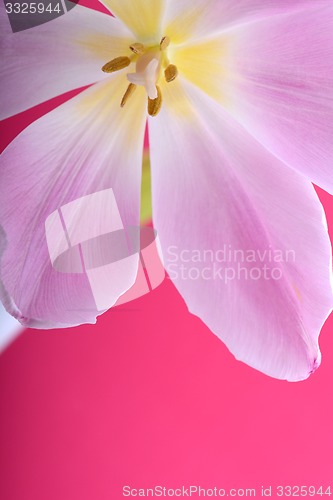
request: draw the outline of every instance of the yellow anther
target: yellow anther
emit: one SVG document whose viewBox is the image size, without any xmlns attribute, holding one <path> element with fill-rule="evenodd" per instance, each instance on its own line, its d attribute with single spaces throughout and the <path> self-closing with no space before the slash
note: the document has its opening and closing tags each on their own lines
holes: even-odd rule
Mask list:
<svg viewBox="0 0 333 500">
<path fill-rule="evenodd" d="M 157 91 L 158 95 L 156 99 L 150 99 L 148 96 L 148 111 L 149 115 L 153 117 L 157 116 L 161 109 L 162 105 L 162 95 L 159 86 L 156 86 Z"/>
<path fill-rule="evenodd" d="M 129 66 L 131 62 L 130 58 L 128 57 L 117 57 L 104 65 L 102 68 L 102 71 L 108 73 L 112 73 L 123 69 Z"/>
<path fill-rule="evenodd" d="M 170 43 L 170 38 L 168 36 L 164 36 L 161 41 L 160 44 L 160 50 L 164 51 L 165 50 L 169 47 Z"/>
<path fill-rule="evenodd" d="M 128 87 L 122 99 L 121 103 L 121 107 L 123 108 L 129 99 L 133 94 L 137 87 L 136 85 L 131 83 Z"/>
<path fill-rule="evenodd" d="M 135 43 L 130 46 L 130 50 L 134 53 L 140 55 L 144 54 L 145 50 L 145 46 L 141 43 Z"/>
<path fill-rule="evenodd" d="M 169 64 L 165 70 L 164 73 L 165 75 L 165 79 L 167 83 L 174 81 L 178 75 L 178 70 L 176 66 L 172 64 Z"/>
</svg>

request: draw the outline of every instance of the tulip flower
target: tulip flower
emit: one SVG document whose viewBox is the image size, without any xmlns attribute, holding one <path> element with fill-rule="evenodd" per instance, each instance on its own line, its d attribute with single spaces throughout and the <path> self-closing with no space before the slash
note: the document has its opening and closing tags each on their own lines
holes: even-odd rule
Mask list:
<svg viewBox="0 0 333 500">
<path fill-rule="evenodd" d="M 95 322 L 98 315 L 117 301 L 135 282 L 139 259 L 130 258 L 102 283 L 107 289 L 108 303 L 96 309 L 89 272 L 73 272 L 79 264 L 72 250 L 78 242 L 97 235 L 139 226 L 142 155 L 145 129 L 148 120 L 152 182 L 153 220 L 167 272 L 192 313 L 198 316 L 227 346 L 236 358 L 273 377 L 294 381 L 306 379 L 320 364 L 319 333 L 332 307 L 331 247 L 323 210 L 312 183 L 333 193 L 333 6 L 331 0 L 103 0 L 112 15 L 77 6 L 67 14 L 40 26 L 13 34 L 4 9 L 1 13 L 1 42 L 4 59 L 1 68 L 2 119 L 8 117 L 68 91 L 86 86 L 83 91 L 30 125 L 3 151 L 0 172 L 0 208 L 1 298 L 7 310 L 27 327 L 56 328 Z M 56 268 L 64 246 L 71 261 L 66 273 Z M 56 238 L 64 238 L 67 217 L 72 225 L 67 243 Z M 75 202 L 88 199 L 88 207 L 78 211 Z"/>
</svg>

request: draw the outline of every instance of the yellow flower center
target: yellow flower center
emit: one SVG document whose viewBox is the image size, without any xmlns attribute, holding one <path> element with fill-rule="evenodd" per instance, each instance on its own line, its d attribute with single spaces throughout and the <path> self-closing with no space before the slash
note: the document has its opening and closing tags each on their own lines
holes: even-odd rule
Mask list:
<svg viewBox="0 0 333 500">
<path fill-rule="evenodd" d="M 134 43 L 129 48 L 132 53 L 130 56 L 124 56 L 118 57 L 110 61 L 103 66 L 102 70 L 107 73 L 112 73 L 128 67 L 133 63 L 135 64 L 135 71 L 127 74 L 127 78 L 130 83 L 121 102 L 121 107 L 124 107 L 128 100 L 135 90 L 138 85 L 145 87 L 148 97 L 148 114 L 155 117 L 159 112 L 162 106 L 162 95 L 158 83 L 163 67 L 165 80 L 170 83 L 177 77 L 178 73 L 177 67 L 170 63 L 167 54 L 167 50 L 170 44 L 170 39 L 166 36 L 161 39 L 160 45 L 146 47 L 141 43 Z"/>
</svg>

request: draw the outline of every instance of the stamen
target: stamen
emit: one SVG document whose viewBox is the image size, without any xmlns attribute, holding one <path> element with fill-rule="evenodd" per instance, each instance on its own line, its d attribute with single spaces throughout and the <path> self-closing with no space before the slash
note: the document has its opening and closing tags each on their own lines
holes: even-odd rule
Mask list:
<svg viewBox="0 0 333 500">
<path fill-rule="evenodd" d="M 133 94 L 135 91 L 137 87 L 136 85 L 131 83 L 128 87 L 122 99 L 121 103 L 121 107 L 123 108 L 129 99 Z"/>
<path fill-rule="evenodd" d="M 167 82 L 169 83 L 175 80 L 178 75 L 178 70 L 176 66 L 172 64 L 169 64 L 165 70 L 164 72 L 166 81 Z"/>
<path fill-rule="evenodd" d="M 102 71 L 108 73 L 112 73 L 123 69 L 129 66 L 131 62 L 130 58 L 128 57 L 118 57 L 114 59 L 105 64 L 102 68 Z"/>
<path fill-rule="evenodd" d="M 135 43 L 130 46 L 130 50 L 134 53 L 140 55 L 144 54 L 145 50 L 145 46 L 141 43 Z"/>
<path fill-rule="evenodd" d="M 161 41 L 160 44 L 160 50 L 163 51 L 167 49 L 170 44 L 170 38 L 168 36 L 164 36 Z"/>
<path fill-rule="evenodd" d="M 156 86 L 157 94 L 157 98 L 155 99 L 150 99 L 148 96 L 148 112 L 150 116 L 155 117 L 160 112 L 162 105 L 162 95 L 159 86 Z"/>
<path fill-rule="evenodd" d="M 157 84 L 161 76 L 161 72 L 164 70 L 165 79 L 167 83 L 174 81 L 178 75 L 178 70 L 176 66 L 169 61 L 167 51 L 171 41 L 168 36 L 164 36 L 161 40 L 159 45 L 155 45 L 147 46 L 139 42 L 135 42 L 128 47 L 131 52 L 131 55 L 118 57 L 106 63 L 102 68 L 103 72 L 107 73 L 111 73 L 122 70 L 135 63 L 132 72 L 128 71 L 126 75 L 129 84 L 123 97 L 120 105 L 123 108 L 131 97 L 139 85 L 144 87 L 148 96 L 148 114 L 153 117 L 157 116 L 161 109 L 162 105 L 162 94 L 160 88 Z"/>
</svg>

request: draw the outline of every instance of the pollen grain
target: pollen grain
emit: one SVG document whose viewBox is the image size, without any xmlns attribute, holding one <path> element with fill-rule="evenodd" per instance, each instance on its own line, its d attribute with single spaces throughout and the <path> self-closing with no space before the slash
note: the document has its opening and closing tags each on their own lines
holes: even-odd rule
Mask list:
<svg viewBox="0 0 333 500">
<path fill-rule="evenodd" d="M 123 69 L 129 66 L 131 62 L 130 58 L 125 56 L 121 56 L 123 57 L 118 57 L 108 62 L 102 67 L 102 71 L 106 73 L 112 73 Z"/>
<path fill-rule="evenodd" d="M 176 66 L 172 64 L 169 64 L 165 70 L 164 73 L 166 82 L 169 83 L 175 80 L 178 75 L 178 70 Z"/>
<path fill-rule="evenodd" d="M 159 86 L 156 86 L 158 96 L 156 99 L 152 99 L 148 98 L 148 114 L 153 117 L 157 116 L 161 109 L 162 105 L 162 94 Z"/>
<path fill-rule="evenodd" d="M 121 103 L 121 107 L 123 108 L 129 99 L 133 94 L 135 91 L 137 87 L 136 85 L 131 83 L 128 87 L 122 99 Z"/>
</svg>

